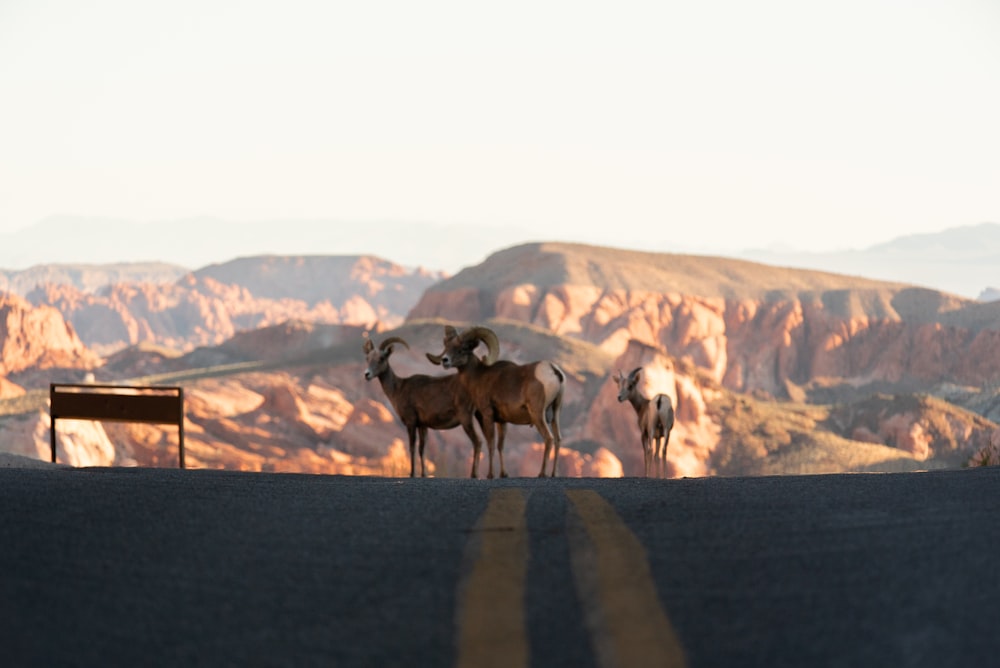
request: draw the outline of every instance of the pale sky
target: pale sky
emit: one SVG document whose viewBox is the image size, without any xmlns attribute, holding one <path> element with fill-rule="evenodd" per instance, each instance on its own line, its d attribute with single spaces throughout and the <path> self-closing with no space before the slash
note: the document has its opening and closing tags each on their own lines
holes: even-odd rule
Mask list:
<svg viewBox="0 0 1000 668">
<path fill-rule="evenodd" d="M 860 248 L 905 234 L 1000 220 L 1000 4 L 994 0 L 693 1 L 531 2 L 279 0 L 0 0 L 0 234 L 22 229 L 53 213 L 153 221 L 206 215 L 239 222 L 281 218 L 413 221 L 520 227 L 552 240 L 648 239 L 688 250 L 786 245 L 805 250 Z"/>
</svg>

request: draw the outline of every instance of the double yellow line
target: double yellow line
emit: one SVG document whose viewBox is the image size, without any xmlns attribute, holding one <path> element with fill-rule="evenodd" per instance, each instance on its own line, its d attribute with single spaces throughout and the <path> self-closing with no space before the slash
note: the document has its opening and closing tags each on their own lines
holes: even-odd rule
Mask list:
<svg viewBox="0 0 1000 668">
<path fill-rule="evenodd" d="M 524 592 L 528 553 L 528 540 L 526 524 L 526 501 L 523 493 L 515 489 L 502 489 L 492 491 L 486 511 L 480 518 L 475 535 L 479 537 L 478 553 L 459 593 L 458 612 L 458 668 L 515 668 L 528 665 L 529 654 L 525 619 Z"/>
<path fill-rule="evenodd" d="M 591 637 L 597 663 L 601 668 L 641 666 L 673 667 L 685 665 L 683 651 L 657 595 L 643 546 L 608 502 L 592 490 L 566 490 L 571 505 L 567 523 L 572 569 L 585 624 Z M 471 567 L 460 586 L 458 608 L 458 667 L 494 667 L 515 668 L 529 665 L 530 656 L 525 617 L 525 579 L 529 552 L 526 518 L 526 499 L 522 490 L 510 488 L 494 490 L 469 547 Z"/>
</svg>

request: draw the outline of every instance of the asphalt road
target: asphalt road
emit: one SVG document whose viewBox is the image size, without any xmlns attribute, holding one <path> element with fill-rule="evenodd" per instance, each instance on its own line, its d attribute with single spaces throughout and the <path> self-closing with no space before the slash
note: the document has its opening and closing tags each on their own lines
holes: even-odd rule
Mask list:
<svg viewBox="0 0 1000 668">
<path fill-rule="evenodd" d="M 0 663 L 5 666 L 671 666 L 987 666 L 1000 661 L 998 556 L 1000 552 L 1000 468 L 903 474 L 671 480 L 609 479 L 416 480 L 123 468 L 115 469 L 0 469 Z"/>
</svg>

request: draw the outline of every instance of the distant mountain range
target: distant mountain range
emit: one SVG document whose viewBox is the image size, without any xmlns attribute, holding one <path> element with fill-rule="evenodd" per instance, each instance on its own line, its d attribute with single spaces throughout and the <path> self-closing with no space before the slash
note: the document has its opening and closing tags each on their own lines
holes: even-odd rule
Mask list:
<svg viewBox="0 0 1000 668">
<path fill-rule="evenodd" d="M 494 228 L 414 222 L 327 220 L 279 220 L 237 223 L 211 218 L 193 218 L 168 221 L 145 222 L 63 215 L 49 217 L 17 232 L 0 235 L 0 270 L 19 270 L 38 265 L 63 264 L 118 264 L 158 262 L 176 265 L 192 270 L 238 258 L 268 255 L 377 256 L 407 267 L 419 267 L 452 273 L 467 265 L 478 263 L 498 247 L 498 238 L 512 244 L 531 239 L 531 233 L 515 228 Z"/>
<path fill-rule="evenodd" d="M 444 278 L 444 273 L 410 269 L 372 256 L 283 256 L 269 255 L 235 260 L 173 275 L 171 265 L 112 265 L 106 274 L 98 267 L 60 266 L 46 272 L 43 265 L 23 272 L 45 280 L 32 284 L 16 275 L 7 283 L 26 289 L 18 294 L 31 306 L 56 308 L 87 347 L 104 355 L 131 345 L 149 343 L 187 350 L 199 345 L 216 345 L 240 332 L 292 321 L 373 326 L 396 326 L 425 290 Z M 144 266 L 150 269 L 148 276 L 140 274 Z"/>
<path fill-rule="evenodd" d="M 237 258 L 264 255 L 373 255 L 407 267 L 421 267 L 451 273 L 478 263 L 497 250 L 528 241 L 545 241 L 524 229 L 423 223 L 292 220 L 234 223 L 208 217 L 150 223 L 72 216 L 54 216 L 14 233 L 0 235 L 0 268 L 11 283 L 10 273 L 39 265 L 117 265 L 121 272 L 132 263 L 159 263 L 162 275 L 174 273 L 181 267 L 191 270 Z M 948 229 L 937 233 L 904 236 L 863 249 L 817 253 L 775 249 L 749 249 L 742 253 L 719 253 L 775 266 L 813 269 L 928 287 L 968 298 L 993 299 L 1000 295 L 994 288 L 1000 287 L 1000 224 L 985 223 Z M 648 248 L 637 242 L 626 241 L 614 245 L 643 250 L 681 252 L 685 249 Z"/>
<path fill-rule="evenodd" d="M 1000 224 L 982 224 L 951 228 L 941 232 L 903 236 L 865 249 L 818 253 L 776 250 L 747 250 L 740 257 L 771 265 L 815 269 L 911 284 L 931 288 L 965 297 L 993 301 L 1000 297 L 996 289 L 1000 284 Z"/>
</svg>

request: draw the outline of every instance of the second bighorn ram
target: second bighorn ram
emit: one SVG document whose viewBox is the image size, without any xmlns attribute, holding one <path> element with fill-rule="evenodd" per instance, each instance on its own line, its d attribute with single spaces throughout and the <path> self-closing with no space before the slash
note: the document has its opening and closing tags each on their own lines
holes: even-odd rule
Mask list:
<svg viewBox="0 0 1000 668">
<path fill-rule="evenodd" d="M 638 385 L 642 368 L 637 366 L 626 378 L 620 370 L 614 378 L 619 388 L 618 402 L 628 401 L 636 412 L 644 458 L 644 471 L 648 478 L 652 466 L 657 477 L 663 477 L 665 470 L 666 454 L 671 430 L 674 424 L 674 410 L 670 396 L 663 394 L 658 394 L 648 399 L 639 392 Z"/>
<path fill-rule="evenodd" d="M 410 477 L 415 477 L 415 442 L 419 436 L 419 452 L 421 467 L 421 477 L 426 476 L 424 453 L 428 429 L 443 430 L 461 426 L 472 442 L 474 451 L 472 477 L 476 477 L 476 464 L 482 446 L 473 426 L 475 413 L 470 398 L 455 375 L 439 376 L 416 374 L 405 377 L 398 376 L 389 365 L 389 359 L 396 344 L 409 348 L 405 340 L 399 337 L 387 337 L 377 347 L 366 334 L 363 346 L 367 364 L 364 374 L 366 381 L 378 378 L 384 392 L 407 430 L 411 464 Z"/>
<path fill-rule="evenodd" d="M 559 416 L 566 378 L 565 374 L 554 362 L 544 361 L 522 364 L 499 359 L 499 342 L 495 333 L 488 328 L 480 326 L 472 327 L 460 333 L 454 327 L 445 326 L 444 351 L 440 356 L 427 354 L 429 360 L 446 368 L 458 368 L 457 377 L 472 399 L 480 418 L 489 458 L 488 478 L 493 478 L 493 452 L 495 447 L 499 454 L 500 476 L 507 477 L 503 456 L 503 443 L 506 423 L 534 426 L 544 441 L 544 450 L 539 477 L 545 477 L 550 451 L 552 455 L 551 476 L 555 477 L 561 439 L 559 427 Z M 488 354 L 482 360 L 473 353 L 480 342 L 488 347 Z M 499 441 L 495 437 L 495 431 L 499 431 Z"/>
</svg>

